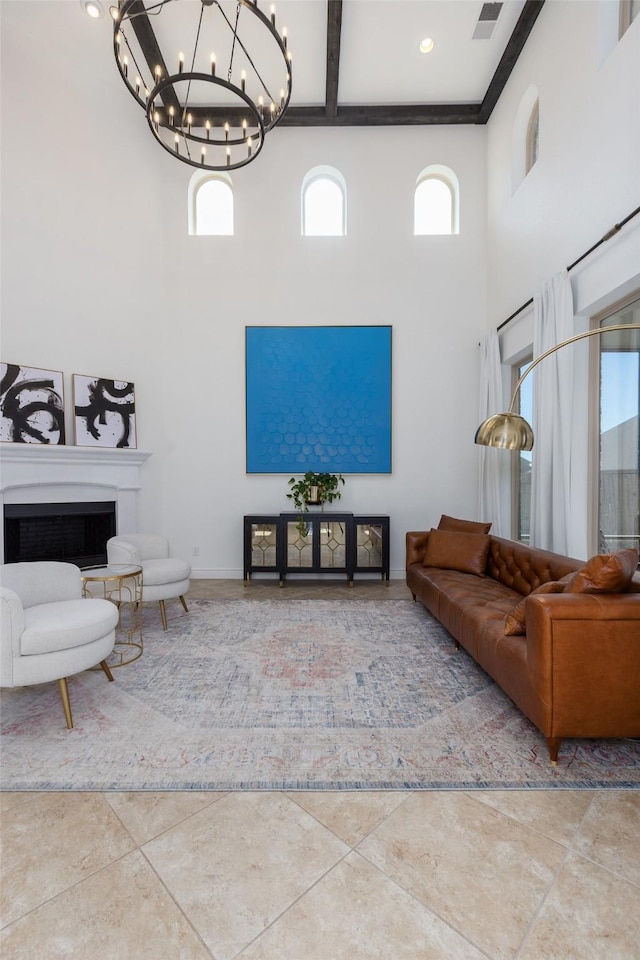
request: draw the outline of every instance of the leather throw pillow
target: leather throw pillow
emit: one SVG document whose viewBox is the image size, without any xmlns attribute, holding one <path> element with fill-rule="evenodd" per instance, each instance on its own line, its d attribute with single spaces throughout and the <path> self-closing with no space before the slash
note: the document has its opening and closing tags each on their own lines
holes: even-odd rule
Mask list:
<svg viewBox="0 0 640 960">
<path fill-rule="evenodd" d="M 631 548 L 627 548 L 610 555 L 600 554 L 591 558 L 584 567 L 579 570 L 566 588 L 567 593 L 614 593 L 625 592 L 629 590 L 632 578 L 638 567 L 638 550 Z"/>
<path fill-rule="evenodd" d="M 431 528 L 423 562 L 423 566 L 454 570 L 483 576 L 485 572 L 488 553 L 491 539 L 489 535 L 474 533 L 446 531 Z"/>
<path fill-rule="evenodd" d="M 489 533 L 492 524 L 454 518 L 443 514 L 438 525 L 438 529 L 455 532 L 461 532 L 485 534 Z"/>
<path fill-rule="evenodd" d="M 505 618 L 505 622 L 504 635 L 509 636 L 524 635 L 526 631 L 525 602 L 527 598 L 523 597 L 516 605 L 512 611 Z M 567 585 L 564 581 L 550 581 L 540 585 L 532 591 L 526 596 L 532 596 L 546 594 L 555 594 L 564 592 Z"/>
</svg>

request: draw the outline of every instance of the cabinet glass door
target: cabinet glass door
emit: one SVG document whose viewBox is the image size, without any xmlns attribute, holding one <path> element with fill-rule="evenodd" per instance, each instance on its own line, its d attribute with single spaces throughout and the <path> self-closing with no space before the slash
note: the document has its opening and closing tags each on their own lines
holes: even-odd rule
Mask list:
<svg viewBox="0 0 640 960">
<path fill-rule="evenodd" d="M 313 568 L 313 531 L 312 522 L 300 519 L 286 522 L 286 565 L 288 569 L 300 569 L 304 570 Z"/>
<path fill-rule="evenodd" d="M 323 570 L 328 569 L 337 569 L 344 570 L 346 566 L 347 525 L 345 521 L 330 521 L 319 519 L 320 568 Z"/>
<path fill-rule="evenodd" d="M 356 523 L 356 568 L 380 570 L 383 566 L 383 524 L 374 522 L 368 523 Z"/>
<path fill-rule="evenodd" d="M 251 523 L 250 531 L 251 569 L 277 568 L 277 522 L 261 522 Z"/>
</svg>

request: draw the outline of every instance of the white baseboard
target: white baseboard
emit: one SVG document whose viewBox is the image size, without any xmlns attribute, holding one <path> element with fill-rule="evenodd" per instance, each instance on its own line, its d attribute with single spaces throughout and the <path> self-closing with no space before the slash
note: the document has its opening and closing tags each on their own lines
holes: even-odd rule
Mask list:
<svg viewBox="0 0 640 960">
<path fill-rule="evenodd" d="M 244 575 L 242 569 L 226 569 L 197 568 L 192 566 L 191 578 L 195 580 L 238 579 L 242 580 Z M 318 580 L 330 577 L 327 573 L 319 574 L 296 574 L 290 574 L 291 578 Z M 355 580 L 380 580 L 380 575 L 376 573 L 367 574 L 359 573 L 355 575 Z M 405 580 L 405 569 L 390 570 L 390 580 Z M 270 571 L 265 573 L 255 574 L 256 579 L 271 579 L 278 580 L 278 574 Z M 345 579 L 345 574 L 336 574 L 335 579 Z"/>
</svg>

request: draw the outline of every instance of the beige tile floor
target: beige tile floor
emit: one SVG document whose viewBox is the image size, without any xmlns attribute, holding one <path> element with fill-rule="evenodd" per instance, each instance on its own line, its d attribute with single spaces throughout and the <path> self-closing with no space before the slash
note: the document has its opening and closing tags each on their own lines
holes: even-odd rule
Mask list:
<svg viewBox="0 0 640 960">
<path fill-rule="evenodd" d="M 0 949 L 3 960 L 325 960 L 487 960 L 638 960 L 640 956 L 640 791 L 557 791 L 446 792 L 34 793 L 0 794 L 2 903 Z M 272 583 L 255 580 L 248 588 L 236 581 L 194 581 L 190 596 L 288 597 L 292 596 L 405 597 L 402 583 L 358 582 L 355 587 L 292 581 L 282 590 Z"/>
</svg>

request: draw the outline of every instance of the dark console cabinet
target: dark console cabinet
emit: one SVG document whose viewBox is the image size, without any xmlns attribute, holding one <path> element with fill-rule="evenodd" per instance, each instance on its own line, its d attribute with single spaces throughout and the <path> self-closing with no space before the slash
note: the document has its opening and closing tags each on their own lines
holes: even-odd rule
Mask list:
<svg viewBox="0 0 640 960">
<path fill-rule="evenodd" d="M 256 572 L 277 572 L 282 586 L 288 574 L 344 574 L 351 585 L 355 574 L 379 572 L 384 580 L 389 580 L 389 519 L 387 515 L 332 512 L 309 512 L 302 515 L 290 511 L 277 515 L 248 515 L 244 517 L 244 578 L 246 582 Z"/>
</svg>

